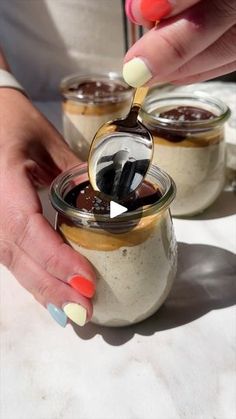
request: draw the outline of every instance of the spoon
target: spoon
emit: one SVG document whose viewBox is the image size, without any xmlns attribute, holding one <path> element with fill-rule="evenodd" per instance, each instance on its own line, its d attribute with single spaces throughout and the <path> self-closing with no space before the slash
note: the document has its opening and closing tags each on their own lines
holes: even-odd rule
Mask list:
<svg viewBox="0 0 236 419">
<path fill-rule="evenodd" d="M 126 118 L 110 121 L 101 126 L 95 135 L 90 148 L 88 163 L 88 171 L 90 182 L 94 190 L 100 192 L 109 197 L 118 201 L 125 198 L 137 189 L 142 182 L 148 170 L 153 154 L 153 140 L 151 134 L 143 124 L 137 119 L 139 111 L 148 91 L 148 87 L 141 87 L 136 89 L 130 111 Z"/>
</svg>

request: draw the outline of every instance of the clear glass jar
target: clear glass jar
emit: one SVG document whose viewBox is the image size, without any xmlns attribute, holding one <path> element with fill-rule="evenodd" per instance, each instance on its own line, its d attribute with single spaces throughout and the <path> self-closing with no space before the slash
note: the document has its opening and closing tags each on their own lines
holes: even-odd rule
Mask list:
<svg viewBox="0 0 236 419">
<path fill-rule="evenodd" d="M 60 88 L 61 94 L 63 98 L 63 127 L 65 139 L 73 150 L 82 160 L 87 161 L 89 150 L 91 142 L 95 134 L 102 124 L 108 121 L 125 116 L 128 112 L 130 107 L 133 94 L 133 89 L 124 82 L 124 80 L 115 73 L 109 73 L 105 74 L 91 74 L 85 75 L 77 74 L 64 78 L 61 83 Z"/>
<path fill-rule="evenodd" d="M 230 110 L 223 102 L 204 93 L 200 93 L 192 95 L 172 92 L 162 97 L 154 87 L 150 92 L 139 115 L 143 123 L 152 133 L 154 140 L 154 154 L 153 163 L 164 170 L 174 179 L 177 189 L 176 198 L 171 207 L 172 216 L 190 216 L 201 212 L 213 203 L 220 193 L 224 185 L 225 177 L 225 157 L 224 124 L 230 115 Z M 165 118 L 159 116 L 180 107 L 197 109 L 194 116 L 195 120 L 188 120 L 189 117 L 181 116 L 178 120 Z M 204 119 L 204 111 L 214 114 L 208 119 Z"/>
<path fill-rule="evenodd" d="M 57 213 L 56 228 L 66 242 L 83 255 L 88 258 L 95 267 L 97 272 L 97 288 L 94 300 L 94 313 L 92 319 L 94 323 L 110 326 L 126 326 L 140 321 L 150 316 L 159 308 L 166 298 L 171 288 L 176 272 L 177 259 L 176 242 L 169 207 L 175 195 L 175 185 L 169 176 L 154 166 L 151 167 L 147 176 L 147 181 L 160 191 L 162 195 L 157 202 L 129 212 L 124 213 L 118 217 L 111 219 L 108 214 L 96 216 L 88 212 L 81 211 L 69 205 L 65 200 L 65 196 L 76 186 L 88 180 L 87 165 L 84 163 L 58 176 L 52 184 L 50 195 L 51 202 Z"/>
</svg>

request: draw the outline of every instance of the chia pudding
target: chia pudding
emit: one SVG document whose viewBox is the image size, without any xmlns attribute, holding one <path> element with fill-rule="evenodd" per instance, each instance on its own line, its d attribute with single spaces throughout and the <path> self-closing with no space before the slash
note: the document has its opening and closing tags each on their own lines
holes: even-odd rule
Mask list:
<svg viewBox="0 0 236 419">
<path fill-rule="evenodd" d="M 163 172 L 152 166 L 146 180 L 137 191 L 126 200 L 119 202 L 129 210 L 127 212 L 113 219 L 109 217 L 110 201 L 94 191 L 88 181 L 86 171 L 86 164 L 74 171 L 73 181 L 74 185 L 66 187 L 65 182 L 66 175 L 60 175 L 52 187 L 51 196 L 52 205 L 58 210 L 57 223 L 57 229 L 63 237 L 72 247 L 90 260 L 97 272 L 97 285 L 96 294 L 93 300 L 94 310 L 92 321 L 101 325 L 114 326 L 124 326 L 138 322 L 150 316 L 159 308 L 166 298 L 171 288 L 176 271 L 176 243 L 169 208 L 170 202 L 174 199 L 175 189 L 172 180 Z M 63 190 L 64 196 L 58 199 L 60 194 L 60 186 Z"/>
<path fill-rule="evenodd" d="M 177 216 L 190 216 L 201 212 L 214 202 L 222 190 L 225 179 L 225 153 L 224 130 L 223 124 L 228 117 L 228 108 L 219 101 L 208 97 L 204 100 L 199 96 L 188 98 L 180 96 L 153 100 L 147 101 L 141 114 L 143 123 L 148 127 L 154 137 L 154 154 L 153 163 L 165 170 L 174 179 L 177 189 L 176 198 L 171 207 L 172 215 Z"/>
</svg>

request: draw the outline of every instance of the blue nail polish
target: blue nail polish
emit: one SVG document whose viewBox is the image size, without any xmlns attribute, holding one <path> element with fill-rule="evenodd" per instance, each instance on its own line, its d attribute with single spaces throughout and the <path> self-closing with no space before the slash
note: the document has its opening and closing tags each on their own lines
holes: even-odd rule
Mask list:
<svg viewBox="0 0 236 419">
<path fill-rule="evenodd" d="M 63 310 L 59 308 L 53 304 L 49 303 L 47 306 L 47 309 L 53 318 L 60 326 L 65 327 L 67 323 L 67 317 Z"/>
</svg>

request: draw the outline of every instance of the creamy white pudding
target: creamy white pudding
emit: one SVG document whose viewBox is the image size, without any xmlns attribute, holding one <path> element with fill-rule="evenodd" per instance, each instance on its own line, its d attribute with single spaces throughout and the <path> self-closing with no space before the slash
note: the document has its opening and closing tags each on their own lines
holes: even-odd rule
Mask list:
<svg viewBox="0 0 236 419">
<path fill-rule="evenodd" d="M 155 313 L 165 300 L 171 288 L 176 271 L 176 252 L 174 239 L 170 240 L 173 235 L 172 224 L 168 212 L 161 217 L 153 228 L 151 234 L 142 242 L 134 244 L 130 244 L 128 235 L 133 233 L 129 233 L 124 238 L 128 243 L 123 242 L 120 247 L 106 248 L 104 237 L 100 234 L 92 239 L 98 244 L 96 245 L 91 245 L 91 248 L 87 248 L 80 244 L 80 238 L 78 232 L 73 234 L 65 223 L 60 225 L 59 228 L 65 239 L 69 242 L 72 247 L 90 260 L 96 268 L 98 274 L 96 295 L 94 299 L 94 311 L 92 321 L 95 323 L 110 326 L 122 326 L 132 324 L 140 321 Z M 142 229 L 141 224 L 138 228 Z M 101 246 L 98 245 L 101 240 Z"/>
<path fill-rule="evenodd" d="M 65 240 L 76 250 L 88 258 L 94 266 L 97 272 L 97 285 L 96 294 L 93 300 L 94 306 L 93 322 L 103 325 L 112 326 L 124 326 L 138 322 L 150 316 L 159 308 L 166 298 L 171 288 L 176 272 L 177 257 L 175 236 L 169 209 L 169 205 L 174 196 L 174 186 L 171 180 L 167 175 L 152 167 L 149 172 L 147 180 L 131 199 L 125 202 L 129 212 L 111 220 L 109 216 L 109 202 L 102 200 L 92 189 L 88 183 L 78 183 L 78 177 L 76 177 L 76 186 L 71 188 L 67 193 L 64 199 L 65 205 L 63 210 L 52 189 L 51 199 L 54 206 L 58 211 L 57 228 Z"/>
<path fill-rule="evenodd" d="M 171 206 L 171 211 L 174 216 L 191 215 L 201 212 L 214 202 L 221 192 L 224 185 L 225 177 L 224 173 L 225 169 L 225 144 L 222 136 L 218 137 L 217 142 L 211 144 L 211 140 L 208 144 L 202 146 L 197 140 L 192 142 L 184 141 L 180 144 L 176 143 L 170 145 L 168 139 L 165 143 L 165 139 L 154 134 L 154 153 L 153 162 L 167 172 L 175 181 L 177 190 L 176 199 Z"/>
<path fill-rule="evenodd" d="M 87 160 L 91 142 L 95 134 L 102 124 L 110 120 L 126 116 L 130 107 L 133 91 L 131 87 L 125 84 L 123 80 L 113 73 L 105 75 L 90 75 L 86 76 L 80 75 L 68 77 L 61 82 L 61 91 L 63 98 L 63 126 L 65 139 L 76 154 L 83 160 Z"/>
</svg>

